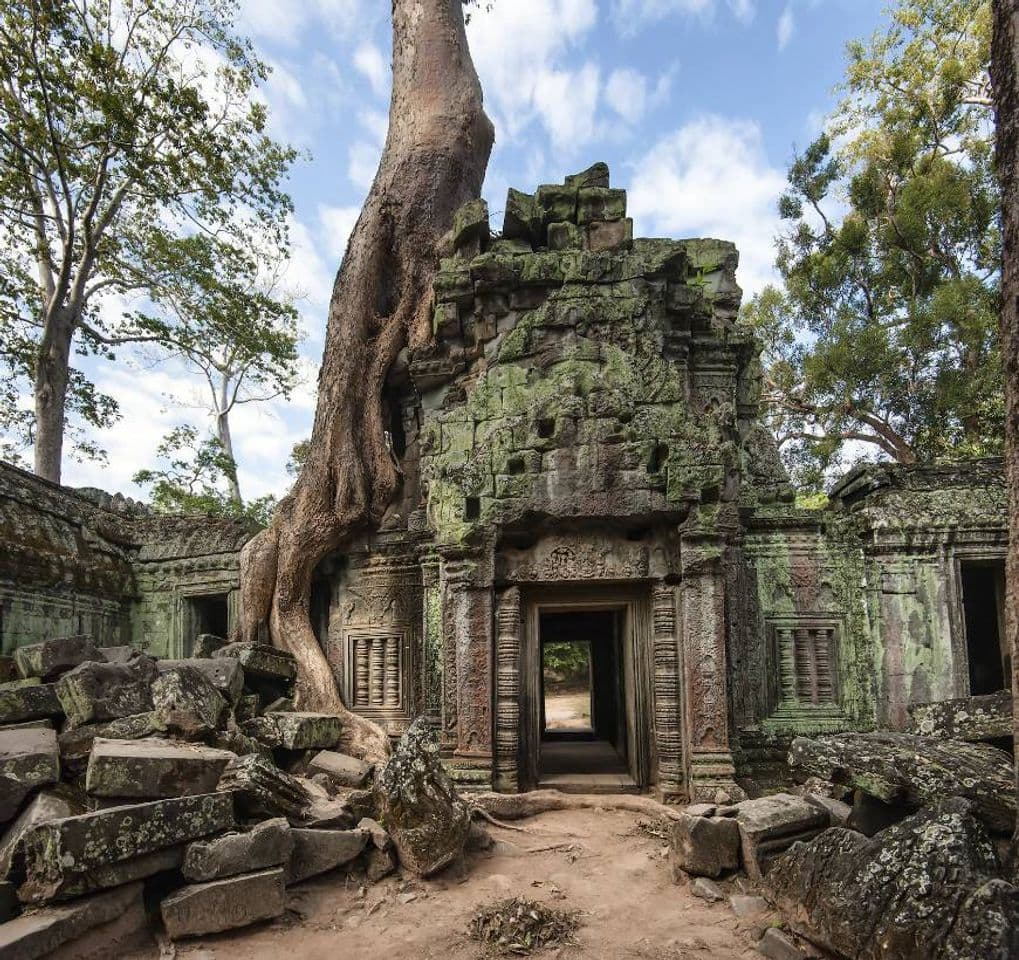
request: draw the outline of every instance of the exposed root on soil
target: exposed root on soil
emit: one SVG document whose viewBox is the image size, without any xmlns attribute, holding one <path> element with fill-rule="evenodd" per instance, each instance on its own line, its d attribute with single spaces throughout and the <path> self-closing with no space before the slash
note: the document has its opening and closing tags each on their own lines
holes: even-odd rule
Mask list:
<svg viewBox="0 0 1019 960">
<path fill-rule="evenodd" d="M 647 797 L 627 795 L 575 794 L 565 794 L 555 790 L 538 790 L 519 794 L 482 793 L 465 795 L 476 814 L 498 826 L 492 818 L 498 818 L 503 821 L 529 818 L 545 812 L 585 809 L 613 809 L 641 813 L 670 820 L 678 820 L 682 815 L 679 810 Z"/>
</svg>

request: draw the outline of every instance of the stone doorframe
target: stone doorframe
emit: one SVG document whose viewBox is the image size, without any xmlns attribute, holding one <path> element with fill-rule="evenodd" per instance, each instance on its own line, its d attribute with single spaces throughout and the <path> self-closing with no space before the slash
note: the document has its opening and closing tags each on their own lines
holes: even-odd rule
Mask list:
<svg viewBox="0 0 1019 960">
<path fill-rule="evenodd" d="M 494 789 L 514 793 L 535 776 L 528 768 L 529 759 L 536 756 L 540 731 L 534 730 L 534 689 L 524 682 L 528 672 L 534 673 L 539 612 L 543 609 L 626 609 L 632 637 L 633 661 L 633 688 L 628 699 L 633 705 L 627 716 L 628 740 L 637 772 L 654 786 L 661 799 L 676 800 L 685 795 L 684 778 L 679 649 L 676 627 L 675 588 L 664 581 L 595 585 L 589 581 L 529 586 L 523 594 L 520 585 L 509 586 L 497 594 L 495 609 L 495 758 Z M 527 659 L 533 661 L 531 671 L 526 668 Z"/>
</svg>

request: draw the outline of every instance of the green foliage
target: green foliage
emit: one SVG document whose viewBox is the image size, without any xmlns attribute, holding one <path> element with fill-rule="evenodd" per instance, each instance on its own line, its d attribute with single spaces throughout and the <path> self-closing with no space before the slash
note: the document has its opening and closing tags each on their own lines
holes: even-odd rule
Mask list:
<svg viewBox="0 0 1019 960">
<path fill-rule="evenodd" d="M 290 200 L 281 186 L 296 153 L 268 137 L 266 108 L 253 94 L 269 73 L 248 42 L 234 33 L 235 0 L 123 0 L 81 4 L 52 0 L 10 0 L 0 13 L 0 262 L 0 363 L 5 380 L 16 383 L 18 394 L 51 386 L 54 405 L 63 407 L 62 378 L 72 366 L 66 391 L 67 413 L 77 424 L 100 429 L 116 421 L 117 407 L 76 367 L 85 356 L 113 359 L 123 344 L 147 343 L 184 351 L 213 337 L 238 343 L 259 357 L 266 376 L 278 380 L 290 359 L 290 348 L 277 337 L 293 323 L 293 309 L 258 291 L 258 278 L 287 251 Z M 24 405 L 5 394 L 0 400 L 0 428 L 14 445 L 31 445 L 38 426 Z M 81 453 L 92 457 L 100 452 L 78 444 Z"/>
<path fill-rule="evenodd" d="M 236 465 L 232 457 L 227 454 L 216 437 L 201 438 L 193 426 L 187 425 L 173 429 L 163 440 L 156 451 L 162 465 L 157 469 L 144 469 L 136 472 L 132 481 L 150 489 L 150 503 L 158 512 L 173 514 L 201 514 L 245 520 L 255 529 L 267 526 L 276 504 L 275 498 L 268 496 L 244 504 L 229 493 L 229 481 L 236 478 Z"/>
<path fill-rule="evenodd" d="M 589 678 L 590 651 L 588 644 L 572 642 L 548 642 L 543 645 L 543 668 L 557 675 L 562 682 L 581 681 L 587 682 Z"/>
<path fill-rule="evenodd" d="M 799 483 L 818 489 L 831 468 L 858 457 L 885 456 L 905 463 L 999 453 L 1003 437 L 1002 365 L 997 323 L 999 236 L 998 189 L 992 168 L 991 121 L 988 74 L 990 26 L 989 3 L 969 0 L 901 0 L 890 13 L 891 25 L 868 42 L 850 44 L 843 101 L 822 135 L 793 161 L 779 211 L 787 226 L 778 241 L 777 265 L 784 285 L 765 289 L 748 304 L 743 315 L 765 344 L 765 408 L 787 462 Z"/>
</svg>

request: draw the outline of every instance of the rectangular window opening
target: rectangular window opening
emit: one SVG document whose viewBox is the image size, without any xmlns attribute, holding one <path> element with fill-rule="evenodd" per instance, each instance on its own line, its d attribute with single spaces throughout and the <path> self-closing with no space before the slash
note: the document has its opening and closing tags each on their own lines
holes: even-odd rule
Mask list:
<svg viewBox="0 0 1019 960">
<path fill-rule="evenodd" d="M 1004 645 L 1004 562 L 996 560 L 984 561 L 963 561 L 960 565 L 960 576 L 971 695 L 990 694 L 1006 688 L 1006 679 L 1010 674 L 1010 659 Z"/>
</svg>

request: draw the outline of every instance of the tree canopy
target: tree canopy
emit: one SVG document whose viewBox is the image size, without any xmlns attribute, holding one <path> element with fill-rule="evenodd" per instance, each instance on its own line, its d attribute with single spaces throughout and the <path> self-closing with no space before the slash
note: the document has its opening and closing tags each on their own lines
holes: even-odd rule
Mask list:
<svg viewBox="0 0 1019 960">
<path fill-rule="evenodd" d="M 901 0 L 890 13 L 889 29 L 849 47 L 843 100 L 820 136 L 793 160 L 778 211 L 786 226 L 777 242 L 780 287 L 768 287 L 748 304 L 743 315 L 765 343 L 765 408 L 786 460 L 800 482 L 817 487 L 831 468 L 861 457 L 887 457 L 905 463 L 1001 452 L 1003 430 L 1002 368 L 997 319 L 1000 240 L 997 185 L 992 168 L 989 62 L 990 4 L 961 0 Z"/>
<path fill-rule="evenodd" d="M 0 426 L 7 435 L 8 453 L 19 444 L 34 443 L 36 472 L 59 481 L 65 431 L 109 425 L 117 415 L 116 402 L 95 387 L 79 357 L 113 358 L 125 343 L 157 343 L 175 349 L 204 336 L 203 330 L 241 314 L 285 320 L 286 306 L 250 294 L 264 268 L 263 253 L 276 258 L 287 250 L 290 201 L 281 185 L 296 153 L 268 136 L 266 109 L 256 90 L 269 71 L 248 42 L 234 34 L 235 0 L 11 0 L 0 14 L 0 321 L 0 358 L 8 385 L 0 396 Z M 76 443 L 79 455 L 98 456 L 95 445 Z M 30 384 L 35 408 L 27 409 L 19 399 Z"/>
</svg>

